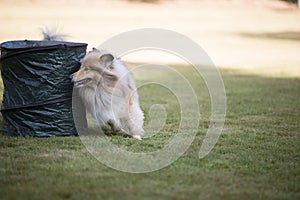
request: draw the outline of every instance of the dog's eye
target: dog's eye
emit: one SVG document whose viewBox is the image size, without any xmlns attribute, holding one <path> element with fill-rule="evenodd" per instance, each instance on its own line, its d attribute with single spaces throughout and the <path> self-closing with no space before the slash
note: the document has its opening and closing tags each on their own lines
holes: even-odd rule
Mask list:
<svg viewBox="0 0 300 200">
<path fill-rule="evenodd" d="M 88 71 L 89 69 L 86 67 L 84 67 L 84 71 Z"/>
</svg>

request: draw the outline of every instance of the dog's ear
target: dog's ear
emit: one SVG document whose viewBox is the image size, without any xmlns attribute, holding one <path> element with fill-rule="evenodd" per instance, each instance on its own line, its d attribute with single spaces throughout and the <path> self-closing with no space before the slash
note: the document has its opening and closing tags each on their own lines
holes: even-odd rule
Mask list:
<svg viewBox="0 0 300 200">
<path fill-rule="evenodd" d="M 100 52 L 101 51 L 96 48 L 94 47 L 93 46 L 92 51 Z"/>
<path fill-rule="evenodd" d="M 105 54 L 100 57 L 100 61 L 104 63 L 112 62 L 114 58 L 112 54 Z"/>
<path fill-rule="evenodd" d="M 101 64 L 104 64 L 106 66 L 110 65 L 114 59 L 113 55 L 111 54 L 105 54 L 101 56 L 99 60 Z"/>
<path fill-rule="evenodd" d="M 99 52 L 101 51 L 96 48 L 94 46 L 91 51 L 87 52 L 90 53 L 95 52 Z"/>
</svg>

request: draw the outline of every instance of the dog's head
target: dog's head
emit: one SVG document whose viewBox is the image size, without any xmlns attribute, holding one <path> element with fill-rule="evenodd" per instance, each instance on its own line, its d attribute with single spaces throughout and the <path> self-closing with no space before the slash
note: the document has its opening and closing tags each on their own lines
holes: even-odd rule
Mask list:
<svg viewBox="0 0 300 200">
<path fill-rule="evenodd" d="M 73 82 L 75 87 L 83 87 L 88 86 L 92 87 L 96 86 L 100 84 L 106 84 L 106 86 L 113 86 L 116 81 L 117 81 L 118 77 L 114 74 L 113 70 L 114 66 L 113 65 L 114 59 L 115 59 L 113 55 L 109 53 L 100 51 L 94 48 L 93 47 L 93 51 L 91 51 L 83 58 L 81 62 L 81 66 L 79 70 L 73 74 L 71 76 Z"/>
</svg>

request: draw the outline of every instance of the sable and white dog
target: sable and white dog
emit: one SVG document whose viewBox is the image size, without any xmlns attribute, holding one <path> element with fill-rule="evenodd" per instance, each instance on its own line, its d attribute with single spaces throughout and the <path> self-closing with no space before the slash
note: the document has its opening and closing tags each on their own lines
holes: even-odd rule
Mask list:
<svg viewBox="0 0 300 200">
<path fill-rule="evenodd" d="M 139 104 L 139 99 L 135 82 L 133 76 L 125 64 L 119 59 L 107 52 L 98 50 L 94 48 L 92 52 L 91 50 L 82 60 L 80 69 L 71 76 L 73 82 L 75 87 L 79 88 L 79 94 L 83 101 L 87 110 L 88 110 L 100 125 L 109 124 L 114 133 L 123 130 L 123 131 L 128 132 L 136 139 L 141 140 L 144 130 L 143 131 L 144 116 Z"/>
<path fill-rule="evenodd" d="M 98 50 L 94 48 L 82 60 L 80 69 L 71 76 L 73 82 L 75 87 L 79 88 L 79 94 L 83 101 L 87 110 L 88 110 L 100 125 L 108 124 L 115 133 L 122 130 L 131 134 L 136 139 L 141 140 L 144 133 L 143 127 L 144 119 L 144 115 L 139 105 L 139 99 L 135 82 L 133 76 L 123 62 L 108 52 Z M 51 29 L 45 28 L 42 33 L 44 41 L 64 41 L 67 35 L 58 33 L 57 29 Z"/>
</svg>

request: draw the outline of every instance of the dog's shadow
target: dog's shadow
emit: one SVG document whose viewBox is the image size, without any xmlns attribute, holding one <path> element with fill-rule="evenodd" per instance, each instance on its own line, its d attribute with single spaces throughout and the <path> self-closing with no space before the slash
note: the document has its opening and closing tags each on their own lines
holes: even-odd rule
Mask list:
<svg viewBox="0 0 300 200">
<path fill-rule="evenodd" d="M 104 126 L 94 127 L 89 127 L 82 133 L 79 135 L 86 136 L 87 136 L 106 137 L 104 136 L 110 137 L 118 136 L 120 137 L 127 138 L 132 137 L 129 134 L 122 131 L 116 133 L 112 131 L 112 129 L 107 125 L 102 125 Z"/>
<path fill-rule="evenodd" d="M 121 137 L 126 138 L 133 137 L 126 132 L 120 131 L 116 133 L 114 132 L 113 131 L 109 125 L 99 125 L 95 120 L 90 114 L 87 114 L 86 119 L 87 119 L 87 123 L 83 130 L 80 130 L 80 136 L 105 137 L 114 137 L 118 136 Z"/>
</svg>

